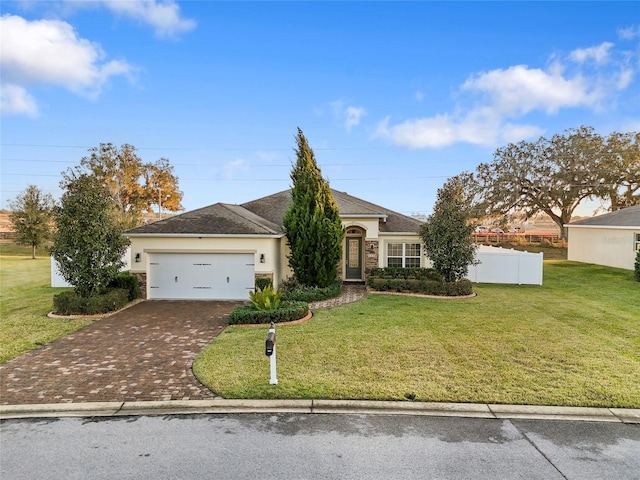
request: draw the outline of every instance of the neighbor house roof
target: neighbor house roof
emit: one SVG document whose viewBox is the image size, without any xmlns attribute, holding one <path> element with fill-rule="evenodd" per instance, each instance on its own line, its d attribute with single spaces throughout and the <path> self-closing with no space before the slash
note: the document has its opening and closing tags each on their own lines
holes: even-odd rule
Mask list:
<svg viewBox="0 0 640 480">
<path fill-rule="evenodd" d="M 291 189 L 238 205 L 219 203 L 132 229 L 126 234 L 192 234 L 215 235 L 280 235 L 284 233 L 281 226 L 285 214 L 291 202 Z M 422 223 L 418 220 L 387 209 L 340 191 L 332 190 L 332 194 L 338 206 L 341 217 L 364 217 L 381 219 L 379 226 L 380 232 L 389 233 L 416 233 Z"/>
<path fill-rule="evenodd" d="M 613 228 L 617 227 L 622 228 L 640 228 L 640 205 L 628 207 L 598 216 L 574 222 L 568 224 L 567 227 L 606 227 Z"/>
</svg>

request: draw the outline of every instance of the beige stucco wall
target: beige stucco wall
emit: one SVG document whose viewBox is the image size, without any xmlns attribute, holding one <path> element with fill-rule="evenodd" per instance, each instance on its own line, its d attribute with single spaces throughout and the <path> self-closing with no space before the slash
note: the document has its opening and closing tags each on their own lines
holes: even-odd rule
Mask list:
<svg viewBox="0 0 640 480">
<path fill-rule="evenodd" d="M 131 242 L 131 273 L 145 273 L 147 268 L 148 252 L 207 252 L 214 253 L 251 252 L 255 254 L 255 275 L 272 275 L 275 286 L 280 282 L 282 273 L 282 255 L 279 238 L 234 237 L 236 238 L 215 237 L 179 236 L 158 238 L 154 237 L 135 236 L 130 238 Z M 135 261 L 136 254 L 140 254 L 140 262 Z M 264 255 L 264 263 L 260 263 L 260 255 Z"/>
<path fill-rule="evenodd" d="M 573 226 L 568 226 L 568 260 L 633 270 L 636 252 L 634 242 L 635 234 L 640 233 L 640 228 L 592 228 Z"/>
</svg>

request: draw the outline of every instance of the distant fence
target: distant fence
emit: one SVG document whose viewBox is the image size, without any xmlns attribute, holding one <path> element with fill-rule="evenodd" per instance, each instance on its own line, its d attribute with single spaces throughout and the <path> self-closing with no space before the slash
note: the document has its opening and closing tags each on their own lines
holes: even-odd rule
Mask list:
<svg viewBox="0 0 640 480">
<path fill-rule="evenodd" d="M 522 233 L 508 232 L 504 233 L 482 232 L 476 232 L 472 234 L 475 243 L 494 243 L 498 244 L 502 242 L 524 242 L 532 244 L 535 243 L 543 243 L 545 240 L 552 243 L 556 243 L 561 241 L 561 235 L 556 233 L 546 232 L 533 232 Z"/>
<path fill-rule="evenodd" d="M 543 253 L 532 253 L 481 245 L 477 253 L 477 260 L 481 263 L 469 267 L 467 278 L 473 282 L 479 283 L 524 284 L 542 285 L 543 279 Z"/>
</svg>

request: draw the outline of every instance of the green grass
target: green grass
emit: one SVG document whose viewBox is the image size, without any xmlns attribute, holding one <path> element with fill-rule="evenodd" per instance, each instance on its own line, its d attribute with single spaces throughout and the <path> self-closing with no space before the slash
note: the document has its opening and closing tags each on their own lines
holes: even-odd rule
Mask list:
<svg viewBox="0 0 640 480">
<path fill-rule="evenodd" d="M 195 375 L 211 389 L 226 398 L 308 398 L 401 400 L 564 405 L 579 406 L 640 407 L 640 285 L 629 271 L 563 261 L 546 261 L 544 286 L 473 285 L 478 297 L 464 300 L 428 299 L 402 296 L 370 295 L 363 301 L 331 309 L 316 311 L 312 320 L 299 325 L 277 326 L 278 386 L 269 385 L 269 361 L 263 352 L 267 328 L 228 328 L 199 355 L 194 366 Z"/>
<path fill-rule="evenodd" d="M 0 256 L 0 363 L 91 323 L 89 319 L 51 319 L 46 316 L 53 308 L 53 295 L 63 290 L 50 287 L 50 257 L 38 257 L 32 260 L 30 247 L 19 247 L 2 245 L 2 256 Z"/>
</svg>

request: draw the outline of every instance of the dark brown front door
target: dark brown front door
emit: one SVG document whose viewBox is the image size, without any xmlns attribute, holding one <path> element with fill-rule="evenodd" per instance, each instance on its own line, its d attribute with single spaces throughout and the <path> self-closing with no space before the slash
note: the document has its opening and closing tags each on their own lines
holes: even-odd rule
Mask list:
<svg viewBox="0 0 640 480">
<path fill-rule="evenodd" d="M 346 237 L 346 273 L 345 280 L 362 280 L 362 238 L 358 237 Z"/>
</svg>

